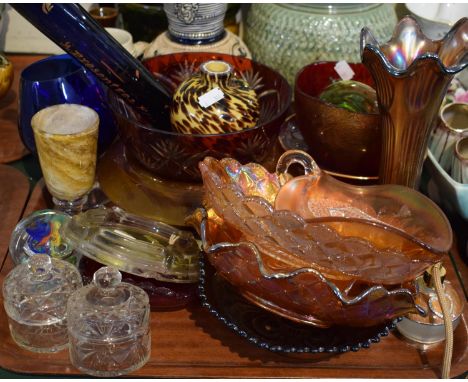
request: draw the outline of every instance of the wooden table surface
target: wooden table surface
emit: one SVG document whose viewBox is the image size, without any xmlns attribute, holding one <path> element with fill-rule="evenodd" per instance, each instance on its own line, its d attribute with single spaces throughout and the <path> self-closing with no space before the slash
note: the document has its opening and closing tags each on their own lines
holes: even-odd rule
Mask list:
<svg viewBox="0 0 468 382">
<path fill-rule="evenodd" d="M 356 378 L 439 378 L 443 352 L 443 343 L 424 347 L 406 342 L 395 331 L 368 349 L 339 354 L 321 354 L 296 356 L 273 353 L 254 346 L 230 330 L 197 303 L 187 308 L 170 312 L 151 312 L 152 336 L 152 355 L 147 365 L 128 376 L 177 377 L 315 377 L 338 378 L 343 377 Z M 0 167 L 0 189 L 4 196 L 0 203 L 3 214 L 0 226 L 0 283 L 14 266 L 6 250 L 10 235 L 24 208 L 23 216 L 47 206 L 43 182 L 39 182 L 26 205 L 27 194 L 24 179 L 16 173 L 6 181 L 1 178 L 2 173 Z M 71 375 L 80 374 L 70 364 L 67 351 L 51 354 L 41 354 L 29 352 L 18 347 L 11 338 L 4 309 L 0 308 L 0 367 L 19 373 Z M 468 309 L 465 305 L 462 321 L 455 333 L 455 345 L 451 376 L 460 375 L 468 370 L 468 332 L 467 327 Z M 461 295 L 463 294 L 451 260 L 447 257 L 445 264 L 448 276 Z M 466 266 L 455 253 L 454 261 L 458 263 L 460 276 L 466 275 Z M 17 56 L 24 65 L 39 57 Z"/>
<path fill-rule="evenodd" d="M 19 85 L 20 75 L 23 69 L 32 63 L 47 56 L 42 55 L 5 55 L 12 62 L 14 70 L 14 80 L 11 88 L 4 98 L 0 99 L 0 163 L 6 163 L 17 160 L 28 154 L 28 150 L 24 146 L 21 141 L 18 131 L 18 120 L 17 116 Z"/>
<path fill-rule="evenodd" d="M 244 340 L 221 323 L 204 308 L 196 303 L 187 308 L 170 312 L 151 312 L 152 338 L 152 354 L 149 363 L 129 376 L 156 377 L 313 377 L 336 378 L 439 378 L 443 352 L 443 343 L 424 347 L 406 342 L 395 330 L 368 349 L 339 354 L 293 355 L 283 355 L 260 349 Z M 9 333 L 4 310 L 0 310 L 0 367 L 13 371 L 31 374 L 45 374 L 74 375 L 80 373 L 69 363 L 67 351 L 51 354 L 32 353 L 22 349 L 13 342 Z M 457 376 L 468 370 L 468 336 L 467 323 L 468 311 L 465 305 L 463 319 L 455 333 L 455 345 L 451 376 Z M 46 207 L 47 193 L 41 180 L 34 190 L 24 211 L 25 217 L 32 212 Z M 3 266 L 0 270 L 0 283 L 13 265 L 11 259 L 3 251 Z M 448 257 L 445 262 L 448 272 L 448 277 L 463 296 L 451 262 Z"/>
<path fill-rule="evenodd" d="M 8 249 L 9 241 L 12 231 L 22 215 L 25 204 L 29 195 L 29 182 L 26 176 L 16 169 L 12 167 L 2 164 L 0 167 L 0 210 L 2 214 L 0 228 L 0 265 L 3 264 L 4 256 Z"/>
</svg>

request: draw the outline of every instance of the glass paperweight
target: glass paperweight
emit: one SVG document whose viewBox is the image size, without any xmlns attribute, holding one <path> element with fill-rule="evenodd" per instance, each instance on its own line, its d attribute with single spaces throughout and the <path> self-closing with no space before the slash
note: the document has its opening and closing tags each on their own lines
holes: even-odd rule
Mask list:
<svg viewBox="0 0 468 382">
<path fill-rule="evenodd" d="M 93 282 L 74 293 L 70 298 L 67 305 L 68 323 L 68 331 L 70 339 L 70 359 L 72 364 L 81 371 L 90 375 L 102 377 L 111 377 L 127 374 L 143 366 L 149 358 L 151 349 L 151 337 L 149 321 L 150 312 L 148 295 L 142 289 L 127 283 L 121 282 L 121 273 L 114 267 L 103 267 L 94 273 Z"/>
<path fill-rule="evenodd" d="M 75 267 L 67 262 L 43 254 L 33 256 L 26 262 L 15 267 L 6 277 L 3 284 L 4 307 L 7 314 L 10 331 L 13 339 L 20 346 L 28 350 L 36 352 L 56 352 L 68 347 L 66 306 L 69 296 L 76 290 L 82 286 L 81 276 Z"/>
<path fill-rule="evenodd" d="M 368 85 L 358 81 L 348 80 L 344 80 L 340 81 L 336 81 L 331 84 L 320 94 L 319 98 L 324 101 L 344 109 L 357 113 L 375 114 L 378 113 L 378 107 L 377 98 L 375 90 Z"/>
<path fill-rule="evenodd" d="M 70 220 L 70 216 L 65 213 L 53 210 L 41 210 L 33 213 L 19 222 L 12 233 L 9 246 L 9 252 L 13 262 L 17 265 L 27 261 L 32 256 L 38 254 L 44 254 L 76 264 L 76 259 L 73 255 L 73 249 L 67 244 L 64 241 L 60 231 L 62 225 Z"/>
<path fill-rule="evenodd" d="M 77 253 L 104 265 L 113 266 L 124 272 L 137 276 L 178 283 L 192 283 L 198 280 L 199 257 L 200 249 L 192 233 L 178 229 L 166 224 L 130 214 L 117 207 L 109 208 L 99 207 L 74 216 L 62 229 L 62 233 L 66 237 L 67 245 L 73 247 Z"/>
</svg>

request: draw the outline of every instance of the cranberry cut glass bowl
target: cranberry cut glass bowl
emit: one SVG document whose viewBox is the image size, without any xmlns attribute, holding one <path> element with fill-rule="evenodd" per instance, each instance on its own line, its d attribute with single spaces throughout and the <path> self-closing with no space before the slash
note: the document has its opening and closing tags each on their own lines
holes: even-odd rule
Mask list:
<svg viewBox="0 0 468 382">
<path fill-rule="evenodd" d="M 309 155 L 302 151 L 292 150 L 282 155 L 277 164 L 276 173 L 270 173 L 261 165 L 253 163 L 243 165 L 231 158 L 219 160 L 207 157 L 199 164 L 204 186 L 204 208 L 198 210 L 188 219 L 199 230 L 207 258 L 218 274 L 223 277 L 250 301 L 272 312 L 295 321 L 321 327 L 340 325 L 359 327 L 372 326 L 409 313 L 425 313 L 416 303 L 416 279 L 432 266 L 440 261 L 450 248 L 452 241 L 452 232 L 447 218 L 432 201 L 413 189 L 395 185 L 369 186 L 354 186 L 339 181 L 323 172 Z M 287 172 L 291 164 L 301 164 L 306 175 L 293 177 Z"/>
<path fill-rule="evenodd" d="M 273 69 L 249 59 L 225 54 L 198 52 L 187 52 L 156 56 L 142 62 L 168 90 L 172 94 L 183 81 L 199 72 L 200 64 L 212 60 L 221 60 L 231 65 L 235 76 L 244 80 L 254 89 L 259 99 L 260 115 L 256 126 L 239 131 L 215 134 L 183 134 L 172 130 L 168 120 L 150 120 L 123 100 L 110 92 L 109 101 L 120 130 L 120 136 L 125 146 L 127 155 L 133 157 L 142 166 L 154 176 L 169 180 L 187 182 L 200 182 L 200 174 L 197 163 L 206 156 L 218 158 L 232 157 L 244 163 L 255 162 L 271 167 L 276 160 L 274 146 L 275 148 L 281 126 L 287 114 L 291 102 L 292 92 L 285 78 Z"/>
</svg>

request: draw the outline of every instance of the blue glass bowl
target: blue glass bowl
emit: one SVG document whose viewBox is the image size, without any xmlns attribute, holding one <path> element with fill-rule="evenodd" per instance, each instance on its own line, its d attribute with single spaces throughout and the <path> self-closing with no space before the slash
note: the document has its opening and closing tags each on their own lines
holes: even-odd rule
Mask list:
<svg viewBox="0 0 468 382">
<path fill-rule="evenodd" d="M 67 103 L 81 104 L 92 108 L 98 113 L 100 120 L 98 148 L 99 152 L 103 152 L 112 142 L 117 133 L 117 129 L 113 115 L 107 105 L 107 89 L 97 81 L 96 77 L 69 55 L 52 56 L 29 65 L 22 71 L 19 86 L 19 102 L 18 125 L 20 135 L 24 144 L 31 152 L 36 153 L 34 137 L 30 121 L 33 115 L 40 110 L 52 105 Z"/>
</svg>

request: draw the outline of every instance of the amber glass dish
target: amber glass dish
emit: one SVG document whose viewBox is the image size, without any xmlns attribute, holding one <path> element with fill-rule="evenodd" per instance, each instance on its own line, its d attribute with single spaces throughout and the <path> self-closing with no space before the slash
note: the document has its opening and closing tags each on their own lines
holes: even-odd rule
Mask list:
<svg viewBox="0 0 468 382">
<path fill-rule="evenodd" d="M 294 321 L 321 327 L 337 325 L 364 327 L 376 325 L 409 313 L 425 314 L 415 302 L 415 280 L 433 265 L 441 261 L 452 244 L 452 232 L 448 220 L 438 207 L 425 196 L 410 188 L 396 185 L 368 186 L 353 186 L 339 181 L 321 171 L 312 158 L 304 152 L 291 150 L 283 154 L 278 162 L 276 173 L 270 173 L 258 164 L 241 165 L 231 158 L 218 161 L 208 157 L 200 165 L 205 191 L 204 210 L 199 210 L 193 217 L 194 226 L 199 228 L 206 256 L 219 275 L 223 277 L 251 302 L 269 311 Z M 293 178 L 287 171 L 291 164 L 302 164 L 306 175 Z"/>
<path fill-rule="evenodd" d="M 329 173 L 337 175 L 342 178 L 366 180 L 370 183 L 377 183 L 379 170 L 381 146 L 380 114 L 355 113 L 328 103 L 318 97 L 332 82 L 340 79 L 334 68 L 336 62 L 315 62 L 303 68 L 297 75 L 295 85 L 295 100 L 297 124 L 309 148 L 309 153 L 316 160 L 318 165 Z M 372 78 L 364 65 L 360 64 L 349 64 L 355 73 L 353 80 L 375 87 Z"/>
<path fill-rule="evenodd" d="M 143 63 L 172 93 L 183 80 L 197 71 L 201 63 L 210 60 L 224 60 L 233 66 L 235 75 L 245 79 L 258 94 L 260 106 L 260 116 L 257 126 L 237 132 L 220 134 L 183 134 L 174 132 L 167 121 L 162 121 L 158 124 L 151 123 L 122 100 L 111 94 L 110 103 L 120 128 L 122 141 L 139 163 L 154 175 L 166 179 L 187 182 L 199 182 L 201 178 L 197 163 L 207 156 L 218 158 L 232 157 L 243 163 L 254 162 L 266 165 L 271 162 L 272 148 L 276 145 L 281 125 L 287 114 L 291 99 L 291 89 L 286 80 L 274 70 L 248 59 L 223 54 L 205 53 L 179 53 L 153 57 Z"/>
</svg>

